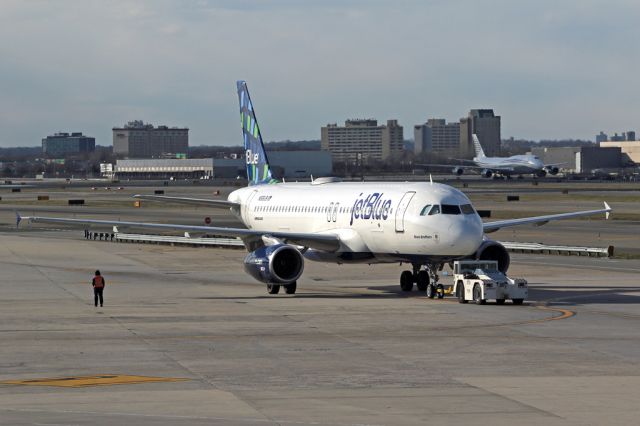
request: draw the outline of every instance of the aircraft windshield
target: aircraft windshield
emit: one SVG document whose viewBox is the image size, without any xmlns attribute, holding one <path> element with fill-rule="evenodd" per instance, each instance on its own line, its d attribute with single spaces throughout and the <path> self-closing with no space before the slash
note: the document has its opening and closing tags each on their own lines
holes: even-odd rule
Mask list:
<svg viewBox="0 0 640 426">
<path fill-rule="evenodd" d="M 456 215 L 461 214 L 460 206 L 456 205 L 449 205 L 443 204 L 442 207 L 442 212 L 443 214 Z"/>
<path fill-rule="evenodd" d="M 465 204 L 460 206 L 463 214 L 474 214 L 475 212 L 475 211 L 471 204 Z"/>
<path fill-rule="evenodd" d="M 432 205 L 431 204 L 427 204 L 422 210 L 420 214 L 422 216 L 426 216 L 428 213 Z"/>
</svg>

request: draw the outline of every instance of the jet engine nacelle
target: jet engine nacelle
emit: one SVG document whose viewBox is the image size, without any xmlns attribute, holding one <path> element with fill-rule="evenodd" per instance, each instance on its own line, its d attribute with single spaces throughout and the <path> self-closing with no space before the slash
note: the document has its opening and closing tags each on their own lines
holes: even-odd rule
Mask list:
<svg viewBox="0 0 640 426">
<path fill-rule="evenodd" d="M 481 173 L 481 176 L 487 178 L 488 178 L 492 177 L 493 173 L 491 170 L 487 169 L 483 169 Z"/>
<path fill-rule="evenodd" d="M 490 240 L 485 240 L 473 256 L 474 260 L 492 260 L 498 262 L 498 268 L 501 272 L 506 273 L 510 264 L 510 255 L 504 246 L 498 242 Z"/>
<path fill-rule="evenodd" d="M 464 169 L 461 167 L 455 167 L 452 169 L 452 173 L 459 176 L 463 174 L 464 173 Z"/>
<path fill-rule="evenodd" d="M 555 176 L 556 175 L 559 173 L 559 168 L 554 166 L 550 167 L 545 168 L 545 172 L 546 171 L 550 174 Z"/>
<path fill-rule="evenodd" d="M 245 271 L 258 281 L 269 284 L 288 284 L 294 282 L 301 276 L 304 266 L 304 260 L 302 255 L 298 249 L 293 246 L 285 244 L 278 244 L 262 247 L 250 253 L 245 257 L 244 262 Z"/>
<path fill-rule="evenodd" d="M 544 170 L 538 170 L 536 174 L 537 177 L 542 178 L 546 176 L 547 172 Z"/>
</svg>

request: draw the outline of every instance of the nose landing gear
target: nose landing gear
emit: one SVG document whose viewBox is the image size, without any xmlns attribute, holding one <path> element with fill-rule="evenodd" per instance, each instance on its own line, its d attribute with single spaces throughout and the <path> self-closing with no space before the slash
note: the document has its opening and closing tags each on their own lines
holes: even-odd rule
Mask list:
<svg viewBox="0 0 640 426">
<path fill-rule="evenodd" d="M 420 264 L 412 264 L 413 268 L 413 271 L 402 271 L 400 278 L 400 286 L 402 291 L 408 292 L 413 290 L 413 284 L 415 283 L 419 291 L 426 292 L 427 297 L 432 298 L 436 297 L 440 299 L 444 297 L 444 287 L 438 283 L 438 276 L 437 271 L 442 269 L 443 265 L 435 264 L 428 264 L 424 265 Z M 421 269 L 423 265 L 427 269 Z"/>
</svg>

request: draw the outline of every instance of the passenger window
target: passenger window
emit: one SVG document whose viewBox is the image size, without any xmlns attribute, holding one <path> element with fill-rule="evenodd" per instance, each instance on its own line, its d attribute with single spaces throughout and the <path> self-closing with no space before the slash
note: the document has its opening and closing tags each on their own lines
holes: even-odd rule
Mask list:
<svg viewBox="0 0 640 426">
<path fill-rule="evenodd" d="M 428 214 L 429 210 L 430 209 L 432 205 L 431 204 L 427 204 L 422 210 L 420 214 L 420 216 L 426 216 Z"/>
<path fill-rule="evenodd" d="M 434 205 L 428 214 L 429 215 L 433 215 L 440 214 L 440 206 L 438 205 Z"/>
<path fill-rule="evenodd" d="M 474 214 L 475 212 L 475 211 L 471 204 L 465 204 L 460 206 L 463 214 Z"/>
<path fill-rule="evenodd" d="M 442 207 L 442 212 L 443 214 L 456 215 L 461 214 L 460 207 L 457 205 L 449 205 L 443 204 Z"/>
</svg>

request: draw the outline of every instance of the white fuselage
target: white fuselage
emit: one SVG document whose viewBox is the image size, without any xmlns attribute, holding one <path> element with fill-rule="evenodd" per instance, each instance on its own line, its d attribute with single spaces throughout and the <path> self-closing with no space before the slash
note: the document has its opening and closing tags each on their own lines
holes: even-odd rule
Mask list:
<svg viewBox="0 0 640 426">
<path fill-rule="evenodd" d="M 517 155 L 509 157 L 474 157 L 474 161 L 477 166 L 485 168 L 489 170 L 504 171 L 509 171 L 515 174 L 525 174 L 532 173 L 534 174 L 544 169 L 544 163 L 537 157 L 533 155 Z"/>
<path fill-rule="evenodd" d="M 354 183 L 330 182 L 321 184 L 305 183 L 295 183 L 251 186 L 234 191 L 229 196 L 229 201 L 240 203 L 239 217 L 249 229 L 307 233 L 328 233 L 340 235 L 341 245 L 338 253 L 344 261 L 357 260 L 349 254 L 357 254 L 371 263 L 398 260 L 423 260 L 431 258 L 449 259 L 473 254 L 482 243 L 483 233 L 481 220 L 474 210 L 470 210 L 471 202 L 463 193 L 449 186 L 435 183 L 396 183 L 368 182 Z M 336 260 L 334 254 L 330 257 L 307 257 L 316 260 Z M 439 206 L 439 211 L 430 213 L 430 208 L 424 209 L 427 205 Z M 456 215 L 454 206 L 459 209 L 464 204 L 466 213 L 460 211 Z"/>
</svg>

